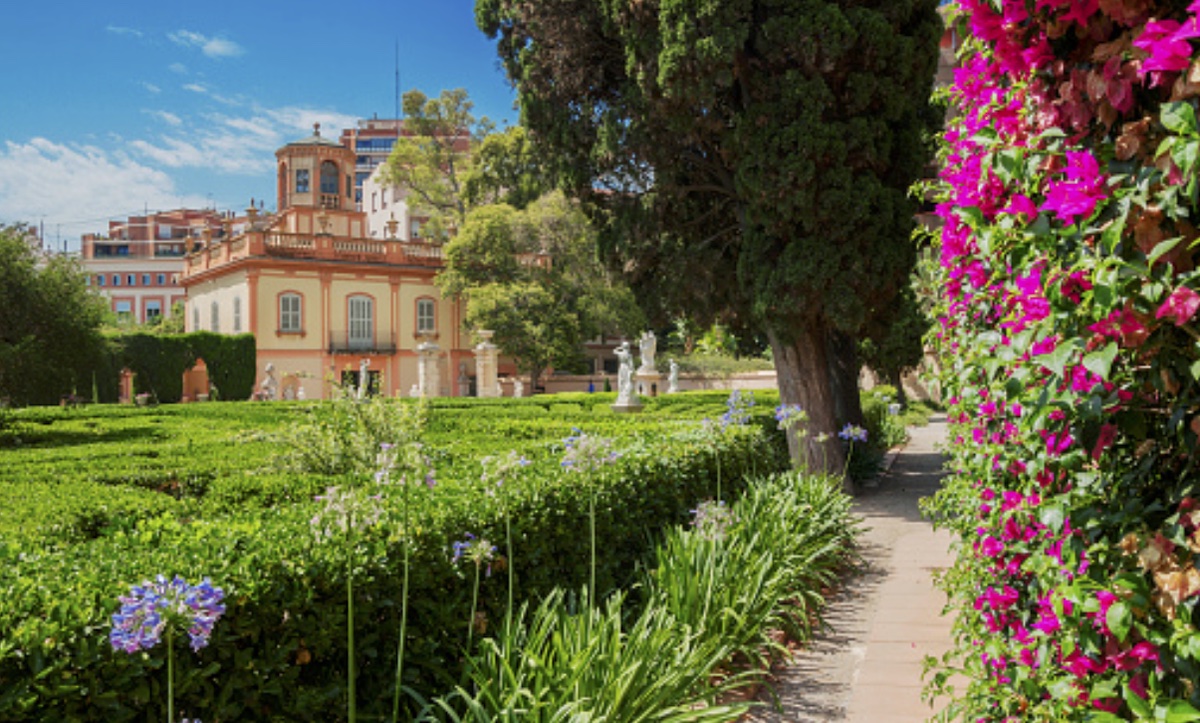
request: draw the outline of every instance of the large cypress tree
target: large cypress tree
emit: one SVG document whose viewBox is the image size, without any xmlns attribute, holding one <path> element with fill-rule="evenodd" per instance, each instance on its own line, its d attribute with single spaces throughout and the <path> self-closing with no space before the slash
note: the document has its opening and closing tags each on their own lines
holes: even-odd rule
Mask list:
<svg viewBox="0 0 1200 723">
<path fill-rule="evenodd" d="M 809 412 L 811 433 L 801 454 L 811 466 L 841 469 L 842 455 L 836 438 L 819 441 L 818 433 L 834 434 L 840 424 L 836 386 L 846 384 L 831 349 L 855 349 L 851 339 L 893 301 L 915 262 L 910 236 L 915 208 L 906 191 L 929 161 L 922 138 L 938 120 L 929 105 L 941 27 L 936 0 L 555 0 L 476 0 L 477 23 L 498 42 L 498 53 L 519 94 L 523 121 L 556 164 L 561 180 L 605 221 L 602 244 L 652 311 L 667 314 L 682 310 L 703 322 L 720 317 L 727 323 L 765 333 L 773 350 L 783 402 L 800 404 Z"/>
</svg>

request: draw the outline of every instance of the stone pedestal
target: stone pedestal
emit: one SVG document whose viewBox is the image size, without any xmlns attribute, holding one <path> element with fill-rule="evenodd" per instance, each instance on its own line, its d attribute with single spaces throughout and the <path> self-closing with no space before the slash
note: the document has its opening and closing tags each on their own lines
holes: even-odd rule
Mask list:
<svg viewBox="0 0 1200 723">
<path fill-rule="evenodd" d="M 630 401 L 619 400 L 609 407 L 616 413 L 635 413 L 643 411 L 644 406 L 635 398 Z"/>
<path fill-rule="evenodd" d="M 440 395 L 440 376 L 438 362 L 440 347 L 432 341 L 425 341 L 417 346 L 416 350 L 418 354 L 418 389 L 421 397 L 433 397 Z"/>
<path fill-rule="evenodd" d="M 656 370 L 652 368 L 648 370 L 644 368 L 638 370 L 635 378 L 638 392 L 641 396 L 656 396 L 661 391 L 662 381 L 662 375 Z"/>
<path fill-rule="evenodd" d="M 490 330 L 480 330 L 475 333 L 481 339 L 474 350 L 476 361 L 476 391 L 478 397 L 493 397 L 500 396 L 497 376 L 498 356 L 498 348 L 490 341 L 494 333 Z"/>
</svg>

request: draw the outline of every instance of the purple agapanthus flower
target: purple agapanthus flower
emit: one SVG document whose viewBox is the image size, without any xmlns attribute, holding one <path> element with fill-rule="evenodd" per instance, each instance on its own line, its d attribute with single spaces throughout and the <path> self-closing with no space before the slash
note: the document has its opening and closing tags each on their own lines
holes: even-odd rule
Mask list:
<svg viewBox="0 0 1200 723">
<path fill-rule="evenodd" d="M 846 424 L 844 428 L 838 434 L 839 438 L 851 442 L 867 442 L 868 436 L 867 430 L 859 426 L 850 424 Z"/>
<path fill-rule="evenodd" d="M 749 422 L 750 416 L 749 409 L 755 405 L 755 400 L 752 392 L 744 394 L 740 389 L 734 389 L 726 401 L 727 411 L 720 419 L 723 427 L 733 424 L 743 425 Z"/>
<path fill-rule="evenodd" d="M 119 598 L 122 608 L 112 616 L 111 643 L 115 649 L 130 653 L 150 649 L 159 643 L 168 626 L 176 625 L 187 630 L 193 650 L 198 651 L 208 644 L 214 625 L 224 612 L 224 590 L 214 587 L 206 577 L 198 585 L 190 585 L 179 575 L 170 580 L 159 574 L 153 583 L 148 581 L 132 587 L 130 594 Z"/>
<path fill-rule="evenodd" d="M 577 472 L 590 472 L 598 469 L 617 460 L 621 455 L 612 449 L 613 439 L 590 436 L 576 428 L 573 435 L 564 440 L 565 450 L 564 457 L 561 464 L 564 469 Z"/>
</svg>

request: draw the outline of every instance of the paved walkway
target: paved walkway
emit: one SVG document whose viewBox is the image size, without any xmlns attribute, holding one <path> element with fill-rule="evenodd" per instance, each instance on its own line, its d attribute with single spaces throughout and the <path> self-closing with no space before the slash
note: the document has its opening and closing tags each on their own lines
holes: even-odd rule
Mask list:
<svg viewBox="0 0 1200 723">
<path fill-rule="evenodd" d="M 937 491 L 944 457 L 934 447 L 944 441 L 946 430 L 942 417 L 925 427 L 911 430 L 912 439 L 895 460 L 889 473 L 862 490 L 855 503 L 855 511 L 864 518 L 863 564 L 860 570 L 847 576 L 826 609 L 828 628 L 779 672 L 774 687 L 780 709 L 762 708 L 746 720 L 756 723 L 902 723 L 925 721 L 937 711 L 921 701 L 923 659 L 927 654 L 938 656 L 950 647 L 950 618 L 939 615 L 946 599 L 932 584 L 931 573 L 951 565 L 949 532 L 936 531 L 919 515 L 918 500 Z"/>
</svg>

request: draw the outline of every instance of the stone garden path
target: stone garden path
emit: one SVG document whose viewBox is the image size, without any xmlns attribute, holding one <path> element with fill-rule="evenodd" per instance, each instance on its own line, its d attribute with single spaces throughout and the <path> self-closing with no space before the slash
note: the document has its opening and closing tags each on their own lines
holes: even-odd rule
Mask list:
<svg viewBox="0 0 1200 723">
<path fill-rule="evenodd" d="M 826 613 L 827 629 L 776 673 L 775 691 L 780 709 L 765 706 L 746 719 L 754 723 L 907 723 L 927 720 L 937 711 L 921 701 L 923 657 L 928 654 L 938 656 L 950 647 L 950 618 L 939 615 L 947 598 L 932 584 L 931 573 L 951 565 L 950 536 L 946 530 L 935 531 L 921 516 L 917 500 L 938 490 L 943 458 L 936 446 L 944 442 L 946 431 L 945 419 L 937 416 L 929 426 L 910 430 L 912 440 L 896 457 L 888 473 L 862 489 L 853 508 L 864 519 L 863 566 L 843 579 L 842 587 L 831 598 Z"/>
</svg>

